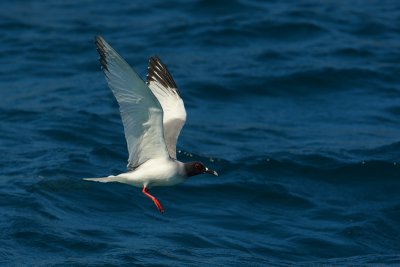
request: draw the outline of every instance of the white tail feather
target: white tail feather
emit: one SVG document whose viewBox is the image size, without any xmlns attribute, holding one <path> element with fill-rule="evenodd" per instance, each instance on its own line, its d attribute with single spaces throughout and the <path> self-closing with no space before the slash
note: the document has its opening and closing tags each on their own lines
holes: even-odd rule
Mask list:
<svg viewBox="0 0 400 267">
<path fill-rule="evenodd" d="M 108 176 L 110 177 L 96 178 L 83 178 L 83 180 L 99 182 L 105 183 L 110 182 L 119 182 L 120 178 L 119 180 L 117 176 Z"/>
</svg>

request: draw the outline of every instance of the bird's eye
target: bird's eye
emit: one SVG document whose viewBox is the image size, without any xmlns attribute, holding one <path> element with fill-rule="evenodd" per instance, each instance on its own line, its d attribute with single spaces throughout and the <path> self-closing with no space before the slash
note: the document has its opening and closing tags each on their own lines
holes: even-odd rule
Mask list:
<svg viewBox="0 0 400 267">
<path fill-rule="evenodd" d="M 194 167 L 196 168 L 194 169 L 201 170 L 202 170 L 202 168 L 201 164 L 197 163 L 195 163 Z"/>
</svg>

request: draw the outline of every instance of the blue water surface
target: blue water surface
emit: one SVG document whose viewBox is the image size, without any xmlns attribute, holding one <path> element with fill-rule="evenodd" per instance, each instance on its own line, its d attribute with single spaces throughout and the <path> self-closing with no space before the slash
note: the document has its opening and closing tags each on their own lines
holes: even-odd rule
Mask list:
<svg viewBox="0 0 400 267">
<path fill-rule="evenodd" d="M 400 1 L 277 1 L 235 0 L 229 1 L 17 1 L 0 1 L 0 266 L 194 266 L 395 265 L 400 262 Z M 179 159 L 185 161 L 200 160 L 220 173 L 219 177 L 197 176 L 176 187 L 155 188 L 151 191 L 163 204 L 166 210 L 164 215 L 159 214 L 152 202 L 136 188 L 121 184 L 101 184 L 82 181 L 82 177 L 101 177 L 126 171 L 127 150 L 117 104 L 103 77 L 94 44 L 94 35 L 102 35 L 144 78 L 149 56 L 157 55 L 166 63 L 179 87 L 187 109 L 188 119 L 178 143 Z"/>
</svg>

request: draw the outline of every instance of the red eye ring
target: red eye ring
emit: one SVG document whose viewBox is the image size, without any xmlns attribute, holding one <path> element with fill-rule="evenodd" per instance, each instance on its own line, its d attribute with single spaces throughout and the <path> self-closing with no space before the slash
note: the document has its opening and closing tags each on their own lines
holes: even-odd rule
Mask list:
<svg viewBox="0 0 400 267">
<path fill-rule="evenodd" d="M 195 169 L 200 170 L 202 170 L 202 168 L 201 164 L 197 163 L 194 164 Z"/>
</svg>

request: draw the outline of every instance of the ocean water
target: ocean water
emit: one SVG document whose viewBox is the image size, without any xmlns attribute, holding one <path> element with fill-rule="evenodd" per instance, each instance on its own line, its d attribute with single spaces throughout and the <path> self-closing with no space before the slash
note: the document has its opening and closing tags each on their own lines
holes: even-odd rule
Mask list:
<svg viewBox="0 0 400 267">
<path fill-rule="evenodd" d="M 0 266 L 331 266 L 398 265 L 400 261 L 400 2 L 394 1 L 202 1 L 0 1 Z M 220 173 L 220 177 L 196 176 L 179 186 L 151 189 L 167 210 L 164 215 L 159 214 L 153 203 L 136 188 L 121 184 L 99 184 L 82 181 L 81 177 L 99 177 L 126 171 L 127 150 L 117 105 L 100 69 L 93 36 L 102 35 L 144 78 L 149 56 L 158 55 L 168 66 L 178 85 L 186 105 L 188 119 L 178 142 L 179 159 L 183 161 L 200 160 Z"/>
</svg>

